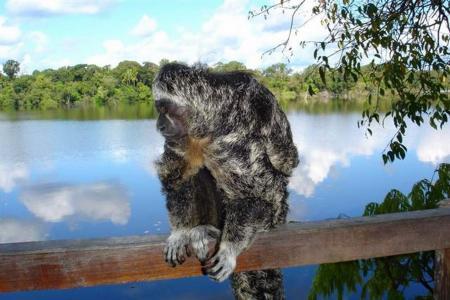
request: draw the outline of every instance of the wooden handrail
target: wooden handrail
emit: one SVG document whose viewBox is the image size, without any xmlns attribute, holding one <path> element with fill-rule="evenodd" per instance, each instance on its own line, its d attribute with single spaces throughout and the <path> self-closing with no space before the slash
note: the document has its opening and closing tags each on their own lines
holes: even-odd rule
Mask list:
<svg viewBox="0 0 450 300">
<path fill-rule="evenodd" d="M 364 217 L 288 224 L 269 232 L 259 234 L 253 245 L 238 258 L 237 271 L 252 270 L 336 262 L 411 253 L 421 251 L 450 248 L 450 207 L 429 210 Z M 194 259 L 189 259 L 181 266 L 174 268 L 168 267 L 163 260 L 162 251 L 166 236 L 136 236 L 102 239 L 30 242 L 22 243 L 0 244 L 0 292 L 6 292 L 30 290 L 57 289 L 153 280 L 177 278 L 201 275 L 200 264 Z"/>
</svg>

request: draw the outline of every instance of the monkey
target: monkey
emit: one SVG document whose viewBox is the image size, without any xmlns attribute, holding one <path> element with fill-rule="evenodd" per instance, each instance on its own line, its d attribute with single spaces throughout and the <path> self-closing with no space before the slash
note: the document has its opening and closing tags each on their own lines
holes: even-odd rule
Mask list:
<svg viewBox="0 0 450 300">
<path fill-rule="evenodd" d="M 288 210 L 288 179 L 299 162 L 297 149 L 293 141 L 289 122 L 272 93 L 248 72 L 213 72 L 205 68 L 191 67 L 183 64 L 171 63 L 162 66 L 154 80 L 152 88 L 156 109 L 158 113 L 157 128 L 165 139 L 164 151 L 157 164 L 158 173 L 166 199 L 171 229 L 164 251 L 166 262 L 172 266 L 182 264 L 192 251 L 202 264 L 202 271 L 213 280 L 222 281 L 230 276 L 234 294 L 237 299 L 284 299 L 281 270 L 268 270 L 234 273 L 237 257 L 251 245 L 257 232 L 269 230 L 280 224 L 285 223 Z M 208 242 L 211 238 L 218 240 L 213 254 L 209 253 Z"/>
</svg>

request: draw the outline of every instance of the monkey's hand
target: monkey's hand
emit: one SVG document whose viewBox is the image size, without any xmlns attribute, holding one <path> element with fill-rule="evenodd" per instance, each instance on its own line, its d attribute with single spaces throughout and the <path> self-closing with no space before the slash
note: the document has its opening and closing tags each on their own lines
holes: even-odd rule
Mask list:
<svg viewBox="0 0 450 300">
<path fill-rule="evenodd" d="M 208 245 L 211 240 L 217 240 L 220 235 L 220 230 L 211 225 L 200 225 L 195 227 L 190 230 L 190 244 L 194 253 L 200 262 L 205 263 L 208 257 L 209 249 Z"/>
<path fill-rule="evenodd" d="M 165 261 L 171 266 L 174 267 L 178 264 L 184 263 L 186 256 L 190 256 L 189 245 L 189 231 L 184 229 L 176 230 L 172 231 L 166 243 L 164 250 Z"/>
<path fill-rule="evenodd" d="M 203 273 L 208 276 L 212 279 L 216 281 L 221 282 L 228 278 L 233 272 L 236 266 L 236 259 L 239 251 L 229 242 L 222 242 L 219 249 L 215 255 L 206 262 L 202 269 Z"/>
</svg>

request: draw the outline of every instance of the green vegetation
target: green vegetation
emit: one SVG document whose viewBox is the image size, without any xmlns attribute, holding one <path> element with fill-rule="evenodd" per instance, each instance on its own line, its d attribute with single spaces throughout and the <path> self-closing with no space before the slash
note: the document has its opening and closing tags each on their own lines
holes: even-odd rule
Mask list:
<svg viewBox="0 0 450 300">
<path fill-rule="evenodd" d="M 147 62 L 142 64 L 134 61 L 123 61 L 114 68 L 82 64 L 69 67 L 63 67 L 56 70 L 49 69 L 41 71 L 36 71 L 31 75 L 16 76 L 20 68 L 19 63 L 13 60 L 9 60 L 2 66 L 6 76 L 0 74 L 0 110 L 52 110 L 58 108 L 89 107 L 113 107 L 126 104 L 152 104 L 151 83 L 160 66 L 168 62 L 168 60 L 162 60 L 159 65 Z M 249 70 L 242 62 L 233 61 L 226 63 L 218 63 L 210 68 L 215 71 L 227 71 L 244 70 L 252 73 L 274 93 L 284 107 L 309 107 L 314 104 L 334 102 L 339 104 L 350 103 L 360 111 L 368 107 L 364 97 L 367 93 L 367 86 L 361 82 L 356 82 L 351 79 L 347 81 L 340 79 L 337 73 L 328 73 L 335 79 L 327 78 L 334 84 L 326 85 L 321 82 L 321 76 L 316 66 L 311 66 L 300 72 L 294 72 L 282 63 L 272 65 L 262 70 Z M 389 109 L 392 100 L 388 99 L 379 105 L 384 104 L 384 109 Z M 317 95 L 312 96 L 307 92 L 312 84 Z"/>
<path fill-rule="evenodd" d="M 387 257 L 331 264 L 324 264 L 319 266 L 310 292 L 309 299 L 314 300 L 321 296 L 343 299 L 345 291 L 352 293 L 357 293 L 357 287 L 361 285 L 361 299 L 404 299 L 403 289 L 413 283 L 422 285 L 426 293 L 421 296 L 417 296 L 416 299 L 433 299 L 434 261 L 434 251 L 413 254 Z M 388 213 L 412 211 L 436 208 L 440 201 L 450 197 L 450 164 L 441 164 L 435 172 L 438 178 L 436 181 L 425 179 L 416 183 L 409 194 L 405 195 L 397 190 L 393 190 L 388 193 L 382 203 L 370 203 L 365 207 L 364 215 L 369 216 Z"/>
<path fill-rule="evenodd" d="M 19 69 L 19 63 L 9 60 L 3 65 L 3 69 L 7 76 L 0 76 L 0 110 L 30 110 L 37 109 L 46 110 L 60 108 L 83 106 L 113 106 L 123 103 L 132 104 L 152 102 L 151 83 L 158 68 L 157 64 L 147 63 L 141 64 L 130 61 L 124 61 L 114 68 L 82 64 L 70 67 L 65 67 L 55 70 L 49 69 L 41 71 L 36 71 L 31 75 L 15 76 Z"/>
</svg>

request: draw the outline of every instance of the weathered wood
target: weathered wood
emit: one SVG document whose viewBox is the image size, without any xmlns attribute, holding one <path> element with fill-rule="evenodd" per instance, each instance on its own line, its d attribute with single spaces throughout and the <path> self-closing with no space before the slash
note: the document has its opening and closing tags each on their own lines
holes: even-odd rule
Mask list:
<svg viewBox="0 0 450 300">
<path fill-rule="evenodd" d="M 446 300 L 450 299 L 450 249 L 449 248 L 445 249 L 435 250 L 435 282 L 434 295 L 434 299 L 439 300 Z"/>
<path fill-rule="evenodd" d="M 250 249 L 239 256 L 237 270 L 240 271 L 335 262 L 410 253 L 429 250 L 450 248 L 450 207 L 432 210 L 356 218 L 289 224 L 270 232 L 260 234 Z M 48 241 L 10 244 L 0 244 L 0 291 L 55 289 L 162 279 L 177 278 L 201 275 L 199 263 L 191 258 L 181 266 L 174 268 L 166 266 L 162 254 L 165 237 L 140 236 L 97 240 Z"/>
<path fill-rule="evenodd" d="M 435 252 L 435 282 L 434 291 L 433 295 L 435 300 L 446 300 L 450 299 L 450 248 L 446 249 L 437 249 Z M 439 208 L 450 208 L 450 199 L 446 199 L 439 202 Z"/>
</svg>

